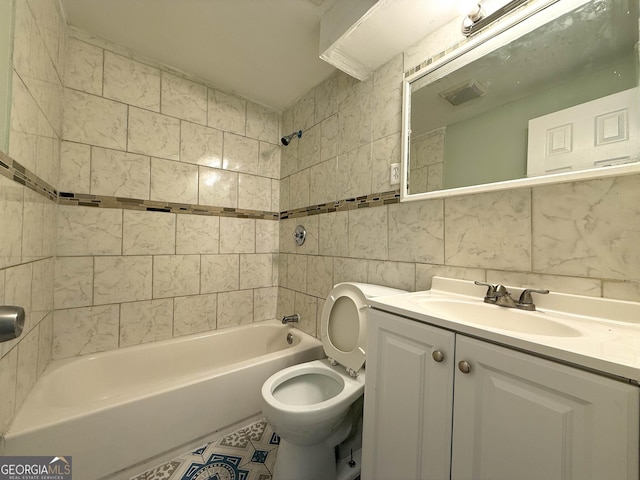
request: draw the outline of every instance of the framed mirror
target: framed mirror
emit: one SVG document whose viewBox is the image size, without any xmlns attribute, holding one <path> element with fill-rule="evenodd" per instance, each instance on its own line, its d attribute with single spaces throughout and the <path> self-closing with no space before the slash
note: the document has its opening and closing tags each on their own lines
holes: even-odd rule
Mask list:
<svg viewBox="0 0 640 480">
<path fill-rule="evenodd" d="M 639 0 L 548 0 L 511 16 L 508 23 L 496 25 L 491 32 L 482 32 L 459 48 L 405 79 L 403 103 L 403 153 L 401 200 L 407 201 L 640 172 L 639 57 L 638 46 Z"/>
</svg>

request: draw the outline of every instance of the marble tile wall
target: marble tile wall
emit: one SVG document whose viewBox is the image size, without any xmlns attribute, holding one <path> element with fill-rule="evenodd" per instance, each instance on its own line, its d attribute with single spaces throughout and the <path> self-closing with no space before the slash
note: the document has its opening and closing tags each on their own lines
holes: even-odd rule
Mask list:
<svg viewBox="0 0 640 480">
<path fill-rule="evenodd" d="M 139 206 L 132 209 L 106 208 L 60 204 L 57 213 L 56 250 L 52 355 L 57 358 L 86 354 L 244 323 L 275 318 L 278 271 L 277 267 L 280 158 L 280 114 L 236 96 L 215 90 L 198 81 L 70 27 L 67 39 L 64 110 L 59 191 L 113 198 Z M 168 212 L 150 211 L 132 200 L 172 202 L 175 208 Z M 225 215 L 217 215 L 205 207 L 218 207 Z M 247 218 L 246 212 L 257 212 Z"/>
<path fill-rule="evenodd" d="M 343 211 L 333 211 L 282 219 L 280 228 L 278 315 L 302 313 L 301 329 L 318 334 L 324 300 L 334 284 L 344 281 L 370 282 L 410 290 L 430 289 L 432 277 L 436 275 L 550 289 L 578 294 L 640 301 L 640 195 L 640 175 L 619 177 L 407 203 L 382 204 Z M 402 54 L 375 72 L 371 78 L 360 83 L 339 72 L 313 89 L 283 115 L 283 131 L 307 129 L 300 140 L 295 140 L 282 151 L 281 203 L 284 210 L 308 207 L 311 213 L 318 213 L 314 205 L 392 190 L 386 179 L 389 163 L 400 162 L 401 96 L 399 90 L 405 66 Z M 307 243 L 297 248 L 291 235 L 298 224 L 307 228 Z M 443 50 L 442 38 L 447 38 L 447 31 L 434 34 L 431 49 L 437 52 Z M 319 148 L 315 135 L 320 134 Z"/>
<path fill-rule="evenodd" d="M 0 436 L 5 432 L 15 412 L 19 408 L 38 377 L 51 360 L 55 239 L 55 200 L 35 192 L 27 184 L 0 175 L 0 304 L 19 305 L 26 310 L 25 330 L 18 339 L 0 344 Z M 59 150 L 62 127 L 62 86 L 65 33 L 64 19 L 57 0 L 16 0 L 9 150 L 0 154 L 0 161 L 6 164 L 17 162 L 13 166 L 29 178 L 36 176 L 50 185 L 57 185 L 59 172 Z"/>
<path fill-rule="evenodd" d="M 157 66 L 144 63 L 130 54 L 71 28 L 67 44 L 64 107 L 63 141 L 61 151 L 60 191 L 131 198 L 271 211 L 279 211 L 279 114 L 243 99 L 223 93 Z"/>
<path fill-rule="evenodd" d="M 411 158 L 409 175 L 410 193 L 415 193 L 428 192 L 442 189 L 444 170 L 444 149 L 445 127 L 427 133 L 416 138 L 411 138 L 410 152 Z"/>
</svg>

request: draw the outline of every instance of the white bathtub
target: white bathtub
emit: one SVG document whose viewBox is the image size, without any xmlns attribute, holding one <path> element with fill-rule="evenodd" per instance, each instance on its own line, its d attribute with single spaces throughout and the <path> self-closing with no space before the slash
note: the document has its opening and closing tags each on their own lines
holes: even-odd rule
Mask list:
<svg viewBox="0 0 640 480">
<path fill-rule="evenodd" d="M 317 339 L 275 321 L 269 321 L 70 359 L 53 362 L 34 386 L 5 436 L 4 455 L 72 455 L 74 479 L 83 480 L 99 479 L 186 444 L 260 413 L 260 390 L 263 383 L 271 374 L 285 367 L 323 357 L 322 347 Z M 294 343 L 289 346 L 285 338 L 290 331 L 294 336 Z"/>
</svg>

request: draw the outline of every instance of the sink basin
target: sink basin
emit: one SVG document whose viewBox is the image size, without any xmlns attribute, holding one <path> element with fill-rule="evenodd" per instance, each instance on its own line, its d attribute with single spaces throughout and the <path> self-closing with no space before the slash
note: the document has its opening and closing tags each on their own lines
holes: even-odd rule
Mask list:
<svg viewBox="0 0 640 480">
<path fill-rule="evenodd" d="M 530 311 L 487 304 L 482 301 L 487 290 L 472 281 L 435 276 L 429 290 L 370 298 L 370 306 L 381 315 L 378 319 L 387 318 L 391 320 L 398 316 L 458 334 L 476 338 L 573 365 L 580 365 L 590 370 L 640 382 L 640 302 L 627 301 L 557 292 L 552 291 L 548 294 L 534 297 L 539 310 Z M 515 299 L 521 294 L 522 286 L 506 286 Z"/>
<path fill-rule="evenodd" d="M 522 310 L 502 307 L 481 302 L 472 302 L 454 299 L 428 298 L 418 298 L 410 300 L 425 314 L 443 319 L 491 328 L 527 334 L 563 337 L 574 337 L 582 335 L 580 331 L 551 318 L 543 312 Z"/>
</svg>

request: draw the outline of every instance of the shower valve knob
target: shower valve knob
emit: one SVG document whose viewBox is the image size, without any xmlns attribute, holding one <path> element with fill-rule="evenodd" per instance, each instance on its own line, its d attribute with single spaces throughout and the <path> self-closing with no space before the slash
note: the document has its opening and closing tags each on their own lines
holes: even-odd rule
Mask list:
<svg viewBox="0 0 640 480">
<path fill-rule="evenodd" d="M 297 225 L 294 231 L 293 237 L 295 242 L 297 246 L 301 246 L 304 244 L 306 237 L 306 229 L 301 225 Z"/>
</svg>

